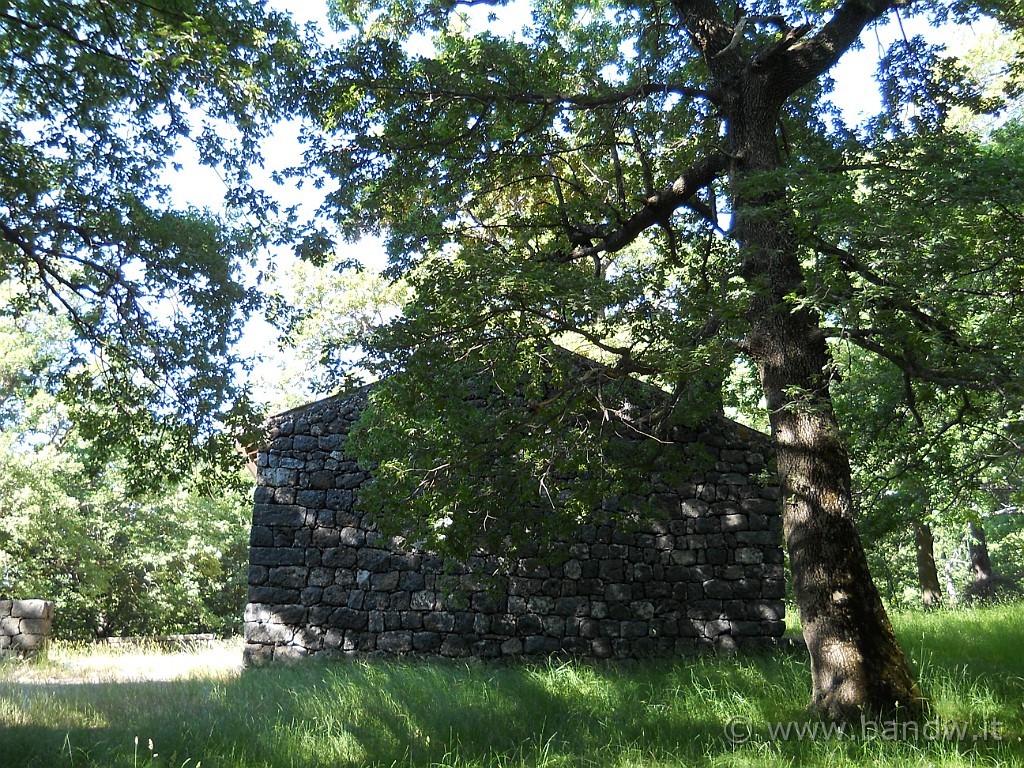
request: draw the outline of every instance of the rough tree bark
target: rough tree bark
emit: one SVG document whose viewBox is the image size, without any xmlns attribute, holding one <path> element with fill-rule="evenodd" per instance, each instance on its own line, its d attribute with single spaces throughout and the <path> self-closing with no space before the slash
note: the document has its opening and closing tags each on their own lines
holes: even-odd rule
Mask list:
<svg viewBox="0 0 1024 768">
<path fill-rule="evenodd" d="M 726 150 L 732 160 L 728 173 L 733 216 L 733 234 L 740 246 L 742 275 L 751 291 L 747 350 L 758 369 L 769 412 L 783 494 L 783 520 L 796 597 L 811 662 L 813 685 L 811 707 L 835 719 L 850 719 L 865 711 L 886 712 L 902 707 L 912 716 L 920 713 L 925 704 L 872 579 L 854 522 L 850 465 L 832 405 L 829 387 L 831 363 L 819 317 L 812 310 L 794 307 L 791 297 L 803 293 L 802 253 L 785 187 L 771 178 L 784 165 L 775 131 L 786 99 L 825 72 L 854 41 L 864 26 L 894 5 L 880 0 L 852 0 L 843 4 L 820 32 L 804 42 L 808 28 L 784 28 L 776 45 L 746 56 L 713 0 L 675 0 L 682 19 L 710 69 L 726 125 Z"/>
<path fill-rule="evenodd" d="M 918 575 L 923 605 L 928 609 L 938 607 L 941 603 L 941 591 L 937 569 L 934 556 L 934 538 L 930 526 L 925 523 L 915 523 L 915 544 Z"/>
</svg>

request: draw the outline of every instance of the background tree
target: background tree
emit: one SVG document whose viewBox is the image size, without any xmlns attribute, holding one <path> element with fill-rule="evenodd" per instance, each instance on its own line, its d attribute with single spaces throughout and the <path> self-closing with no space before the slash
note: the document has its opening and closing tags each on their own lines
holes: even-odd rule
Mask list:
<svg viewBox="0 0 1024 768">
<path fill-rule="evenodd" d="M 251 504 L 243 476 L 232 487 L 211 489 L 194 482 L 168 486 L 142 496 L 128 492 L 125 470 L 113 464 L 100 474 L 86 470 L 71 450 L 46 446 L 24 453 L 6 454 L 2 460 L 3 478 L 0 488 L 0 594 L 45 597 L 57 603 L 54 636 L 67 640 L 114 636 L 149 636 L 178 633 L 213 632 L 225 635 L 238 634 L 245 601 Z"/>
<path fill-rule="evenodd" d="M 949 112 L 958 105 L 987 109 L 967 72 L 925 40 L 898 40 L 880 64 L 886 114 L 857 130 L 846 127 L 824 99 L 828 71 L 869 25 L 900 8 L 963 20 L 1002 8 L 879 0 L 826 3 L 768 2 L 534 3 L 530 24 L 482 31 L 450 3 L 335 2 L 336 17 L 353 25 L 348 42 L 326 57 L 307 104 L 323 132 L 310 135 L 310 163 L 335 180 L 328 206 L 349 235 L 386 230 L 394 274 L 408 274 L 415 299 L 381 339 L 377 359 L 394 375 L 376 397 L 377 429 L 364 431 L 364 451 L 382 463 L 381 482 L 417 478 L 415 493 L 434 495 L 439 519 L 470 519 L 463 531 L 481 530 L 488 517 L 453 499 L 464 477 L 490 478 L 504 469 L 536 473 L 534 486 L 556 510 L 575 494 L 546 469 L 564 453 L 573 412 L 622 406 L 604 392 L 604 382 L 619 376 L 646 377 L 674 393 L 680 419 L 701 415 L 694 403 L 719 387 L 739 353 L 756 369 L 772 426 L 783 492 L 786 539 L 813 677 L 812 706 L 839 718 L 861 710 L 920 706 L 920 694 L 885 615 L 855 527 L 850 464 L 831 394 L 835 371 L 827 340 L 835 335 L 887 360 L 913 380 L 966 388 L 1009 402 L 1017 396 L 1012 335 L 987 336 L 1001 320 L 1015 327 L 1011 294 L 996 284 L 1017 279 L 1013 238 L 991 237 L 985 276 L 993 286 L 979 295 L 961 291 L 937 306 L 921 287 L 948 274 L 957 288 L 977 250 L 960 253 L 955 242 L 992 227 L 994 210 L 1020 211 L 997 153 L 981 151 L 950 128 Z M 521 397 L 503 423 L 481 424 L 463 397 L 437 395 L 475 369 Z M 600 352 L 606 374 L 591 379 L 551 374 L 552 347 L 579 339 Z M 937 239 L 925 215 L 892 221 L 922 203 L 941 213 L 950 240 Z M 477 447 L 488 434 L 509 435 L 504 463 Z M 993 313 L 958 314 L 971 302 L 995 304 Z M 582 429 L 574 442 L 586 445 L 594 435 Z"/>
<path fill-rule="evenodd" d="M 840 344 L 835 357 L 843 380 L 835 387 L 837 408 L 846 427 L 860 515 L 859 526 L 868 545 L 869 559 L 889 601 L 903 602 L 911 592 L 929 608 L 940 603 L 939 570 L 962 538 L 967 524 L 1009 504 L 1019 495 L 1016 477 L 1018 457 L 1013 436 L 1019 416 L 1016 411 L 1004 412 L 998 400 L 982 397 L 965 397 L 917 382 L 908 391 L 906 377 L 894 364 Z"/>
<path fill-rule="evenodd" d="M 1020 236 L 1020 200 L 1016 185 L 1020 172 L 1019 33 L 1000 28 L 984 30 L 958 40 L 959 63 L 929 55 L 917 39 L 908 41 L 910 55 L 890 56 L 885 63 L 924 70 L 963 67 L 976 84 L 975 96 L 952 103 L 936 91 L 919 95 L 928 109 L 894 111 L 891 106 L 869 125 L 875 133 L 856 192 L 863 208 L 886 213 L 870 219 L 856 252 L 872 249 L 871 240 L 926 253 L 931 274 L 906 272 L 921 280 L 919 286 L 886 282 L 893 273 L 876 269 L 877 263 L 858 265 L 859 278 L 865 281 L 857 305 L 833 310 L 862 316 L 839 323 L 833 343 L 840 381 L 833 391 L 848 440 L 867 535 L 879 575 L 895 576 L 902 562 L 891 554 L 913 544 L 918 565 L 920 594 L 926 606 L 938 603 L 939 587 L 934 555 L 934 531 L 945 546 L 960 541 L 967 523 L 979 524 L 984 513 L 1014 505 L 1020 412 L 1017 382 L 1012 367 L 994 375 L 984 369 L 994 361 L 988 347 L 1007 345 L 1016 351 L 1017 311 L 1023 276 L 1006 256 Z M 947 165 L 964 174 L 964 181 L 944 180 L 942 162 L 923 159 L 911 185 L 893 194 L 889 173 L 873 173 L 869 168 L 893 152 L 910 152 L 908 140 L 920 145 L 926 135 L 933 151 L 947 150 Z M 891 339 L 881 356 L 843 337 L 847 332 Z M 878 311 L 912 296 L 917 318 Z M 840 276 L 827 284 L 827 292 L 850 298 L 849 281 Z M 904 585 L 896 578 L 890 596 L 901 600 Z M 936 367 L 919 375 L 916 368 L 923 359 Z M 952 345 L 934 343 L 936 335 L 957 339 Z M 836 233 L 849 234 L 848 222 L 839 221 Z M 897 137 L 908 129 L 907 117 L 913 120 L 912 136 Z M 993 248 L 993 237 L 1003 240 L 1004 248 Z M 903 352 L 892 355 L 898 338 Z M 933 135 L 945 125 L 946 135 Z M 942 358 L 935 348 L 946 347 Z"/>
<path fill-rule="evenodd" d="M 0 594 L 52 598 L 57 604 L 56 636 L 83 639 L 114 635 L 148 635 L 196 631 L 237 632 L 244 603 L 250 507 L 246 478 L 210 466 L 182 482 L 167 482 L 144 494 L 135 489 L 134 468 L 111 459 L 82 436 L 70 418 L 70 410 L 57 398 L 74 334 L 67 321 L 41 312 L 27 312 L 16 318 L 0 318 L 0 398 Z"/>
<path fill-rule="evenodd" d="M 334 256 L 316 264 L 305 260 L 279 259 L 276 269 L 263 286 L 267 303 L 267 318 L 277 331 L 278 356 L 273 367 L 264 368 L 265 397 L 270 410 L 280 411 L 301 405 L 313 398 L 360 386 L 373 378 L 373 374 L 358 365 L 365 354 L 364 345 L 373 332 L 399 314 L 407 292 L 401 281 L 393 282 L 371 269 L 355 266 L 351 260 Z"/>
</svg>

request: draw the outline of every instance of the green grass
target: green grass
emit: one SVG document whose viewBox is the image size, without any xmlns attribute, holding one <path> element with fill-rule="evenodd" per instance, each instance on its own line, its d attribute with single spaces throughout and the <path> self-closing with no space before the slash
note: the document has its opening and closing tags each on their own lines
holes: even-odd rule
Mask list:
<svg viewBox="0 0 1024 768">
<path fill-rule="evenodd" d="M 94 664 L 89 649 L 56 649 L 45 663 L 0 665 L 0 767 L 180 767 L 445 766 L 733 766 L 967 766 L 1024 765 L 1024 605 L 928 614 L 910 613 L 895 617 L 897 630 L 940 719 L 966 729 L 963 739 L 891 739 L 889 732 L 865 739 L 875 726 L 853 727 L 854 739 L 771 737 L 774 722 L 816 726 L 804 710 L 809 694 L 808 662 L 796 654 L 754 658 L 706 656 L 683 660 L 609 664 L 566 662 L 501 666 L 481 663 L 401 662 L 316 662 L 243 671 L 190 669 L 183 678 L 158 682 L 111 681 L 119 660 Z M 149 667 L 157 670 L 182 660 L 150 651 Z M 1000 721 L 999 740 L 991 738 L 991 720 Z"/>
</svg>

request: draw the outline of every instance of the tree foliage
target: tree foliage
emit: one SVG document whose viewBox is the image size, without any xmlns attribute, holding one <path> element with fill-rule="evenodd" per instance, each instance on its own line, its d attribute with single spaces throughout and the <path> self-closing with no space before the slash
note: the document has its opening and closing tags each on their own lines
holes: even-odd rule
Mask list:
<svg viewBox="0 0 1024 768">
<path fill-rule="evenodd" d="M 378 350 L 386 370 L 430 374 L 407 353 L 452 360 L 460 350 L 501 360 L 500 346 L 529 339 L 585 347 L 619 373 L 645 377 L 683 395 L 701 377 L 720 382 L 743 348 L 745 287 L 737 266 L 735 245 L 726 234 L 729 210 L 712 153 L 722 121 L 703 61 L 684 43 L 672 5 L 580 7 L 569 3 L 539 5 L 526 29 L 511 36 L 476 31 L 456 12 L 398 4 L 337 6 L 362 32 L 324 64 L 320 97 L 310 105 L 329 133 L 313 142 L 311 158 L 339 181 L 328 207 L 352 235 L 387 227 L 394 272 L 411 272 L 415 298 L 407 314 L 379 337 Z M 849 128 L 821 96 L 828 83 L 807 85 L 783 106 L 777 135 L 788 160 L 786 169 L 753 174 L 745 180 L 744 196 L 784 186 L 803 250 L 806 281 L 790 302 L 811 307 L 825 319 L 825 332 L 865 361 L 845 370 L 850 398 L 887 376 L 896 383 L 873 394 L 894 396 L 909 419 L 938 431 L 964 398 L 977 413 L 975 424 L 1012 413 L 1020 394 L 1014 369 L 1021 274 L 1016 259 L 1020 154 L 1007 128 L 984 142 L 949 125 L 952 107 L 984 113 L 1000 106 L 942 47 L 915 40 L 898 40 L 880 63 L 885 110 L 864 126 Z M 784 22 L 768 13 L 787 8 L 745 8 L 749 22 L 733 42 L 766 55 Z M 680 168 L 706 182 L 683 198 Z M 410 52 L 409 34 L 431 33 L 425 52 Z M 805 7 L 811 25 L 825 23 L 832 10 Z M 894 402 L 878 402 L 878 414 L 892 413 Z M 775 213 L 767 204 L 756 214 L 769 220 Z M 915 9 L 949 17 L 919 2 Z M 964 6 L 952 10 L 962 19 L 972 10 Z M 914 414 L 934 402 L 936 412 Z"/>
<path fill-rule="evenodd" d="M 80 431 L 105 446 L 124 445 L 132 456 L 145 456 L 173 441 L 181 451 L 209 433 L 212 420 L 232 399 L 232 366 L 238 362 L 231 348 L 256 297 L 238 272 L 266 239 L 270 202 L 246 187 L 252 165 L 260 164 L 258 142 L 287 105 L 285 86 L 299 62 L 300 47 L 294 30 L 283 16 L 266 12 L 264 4 L 231 0 L 157 0 L 147 3 L 16 0 L 0 8 L 0 58 L 4 63 L 0 102 L 0 277 L 9 286 L 3 314 L 15 318 L 36 310 L 67 317 L 75 334 L 62 371 L 62 399 L 74 408 Z M 219 170 L 225 180 L 233 217 L 226 219 L 196 208 L 175 208 L 170 199 L 167 178 L 174 154 L 188 141 L 195 147 L 202 162 Z"/>
<path fill-rule="evenodd" d="M 894 585 L 889 594 L 901 600 L 906 586 L 898 577 L 913 557 L 915 529 L 935 528 L 943 556 L 953 558 L 969 522 L 979 523 L 984 515 L 1020 504 L 1020 381 L 1015 369 L 1019 354 L 1019 303 L 1024 277 L 1012 255 L 1020 242 L 1022 200 L 1018 192 L 1022 153 L 1014 52 L 1020 46 L 1018 35 L 995 29 L 964 50 L 964 61 L 977 85 L 975 97 L 948 111 L 944 135 L 919 125 L 916 134 L 901 136 L 887 128 L 892 119 L 876 119 L 871 127 L 883 134 L 873 142 L 869 165 L 857 176 L 855 204 L 867 209 L 860 217 L 837 218 L 834 225 L 857 247 L 831 253 L 837 259 L 868 258 L 854 265 L 863 301 L 831 311 L 855 317 L 836 328 L 836 405 L 843 417 L 862 510 L 862 528 L 872 545 L 877 572 Z M 842 272 L 825 289 L 842 300 L 854 294 Z M 891 264 L 891 252 L 913 253 L 914 265 Z M 1003 108 L 993 114 L 977 110 L 997 103 Z M 910 550 L 908 559 L 890 556 Z"/>
<path fill-rule="evenodd" d="M 0 348 L 7 352 L 0 360 L 3 401 L 0 423 L 0 595 L 47 598 L 57 602 L 56 636 L 86 640 L 101 635 L 148 635 L 198 631 L 237 632 L 244 603 L 249 521 L 248 484 L 236 476 L 226 478 L 221 468 L 207 466 L 184 481 L 162 483 L 142 494 L 136 485 L 139 468 L 115 457 L 85 438 L 71 418 L 71 410 L 58 399 L 72 331 L 67 320 L 36 311 L 13 318 L 0 318 Z"/>
<path fill-rule="evenodd" d="M 5 455 L 0 493 L 0 594 L 41 597 L 57 603 L 54 636 L 65 639 L 90 639 L 109 636 L 149 636 L 178 633 L 215 632 L 229 635 L 239 633 L 246 589 L 250 503 L 241 482 L 234 488 L 220 488 L 215 496 L 190 484 L 168 485 L 143 497 L 129 493 L 124 469 L 112 464 L 102 475 L 84 471 L 71 450 L 52 447 Z"/>
<path fill-rule="evenodd" d="M 275 409 L 282 410 L 304 404 L 312 397 L 358 386 L 373 378 L 373 373 L 358 365 L 365 352 L 363 347 L 374 331 L 399 314 L 407 292 L 403 283 L 390 281 L 371 269 L 355 268 L 348 260 L 326 259 L 323 264 L 302 260 L 289 261 L 287 268 L 279 265 L 264 287 L 268 295 L 267 319 L 278 330 L 278 359 L 268 382 L 268 393 Z"/>
</svg>

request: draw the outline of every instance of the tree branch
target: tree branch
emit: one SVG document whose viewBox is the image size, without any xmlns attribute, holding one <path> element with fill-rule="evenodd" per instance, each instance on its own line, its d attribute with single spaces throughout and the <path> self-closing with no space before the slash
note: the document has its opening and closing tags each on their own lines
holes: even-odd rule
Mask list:
<svg viewBox="0 0 1024 768">
<path fill-rule="evenodd" d="M 787 93 L 791 93 L 816 79 L 830 69 L 857 39 L 867 26 L 894 8 L 907 5 L 914 0 L 845 0 L 819 32 L 812 37 L 797 41 L 787 49 L 778 62 L 779 71 L 782 75 L 784 88 Z"/>
<path fill-rule="evenodd" d="M 894 284 L 858 260 L 854 254 L 818 237 L 814 246 L 820 253 L 834 257 L 839 261 L 839 266 L 845 271 L 857 274 L 875 286 L 902 292 L 908 289 Z M 897 297 L 890 297 L 887 302 L 894 308 L 903 312 L 922 328 L 929 331 L 937 332 L 946 342 L 962 346 L 966 346 L 956 330 L 945 322 L 922 309 L 912 298 L 903 301 Z"/>
<path fill-rule="evenodd" d="M 624 221 L 618 226 L 598 235 L 601 241 L 593 245 L 577 247 L 562 259 L 566 261 L 588 258 L 600 253 L 614 253 L 628 246 L 642 233 L 650 227 L 665 221 L 680 207 L 686 204 L 701 189 L 709 185 L 728 167 L 729 157 L 725 152 L 717 151 L 691 166 L 669 187 L 648 198 L 645 206 Z"/>
<path fill-rule="evenodd" d="M 691 39 L 704 58 L 712 67 L 713 73 L 718 69 L 714 65 L 720 54 L 731 51 L 730 47 L 734 37 L 734 30 L 722 17 L 717 3 L 712 0 L 674 0 L 673 4 L 680 16 L 683 25 L 690 35 Z"/>
<path fill-rule="evenodd" d="M 930 366 L 909 354 L 896 352 L 877 340 L 877 332 L 870 329 L 833 328 L 825 330 L 825 337 L 846 340 L 860 348 L 878 355 L 891 362 L 906 375 L 946 388 L 967 387 L 980 391 L 1004 393 L 1005 388 L 1002 384 L 980 376 L 952 371 Z"/>
<path fill-rule="evenodd" d="M 431 87 L 423 88 L 400 86 L 389 88 L 374 81 L 364 81 L 357 78 L 348 78 L 347 82 L 354 86 L 397 93 L 404 97 L 428 102 L 439 99 L 455 99 L 480 102 L 485 104 L 506 103 L 533 106 L 564 106 L 574 109 L 596 109 L 613 106 L 658 95 L 675 95 L 693 99 L 705 99 L 716 104 L 718 96 L 715 92 L 675 83 L 655 83 L 647 82 L 628 87 L 602 90 L 591 94 L 552 92 L 548 93 L 527 91 L 496 94 L 495 90 L 477 90 L 470 88 L 455 88 Z"/>
<path fill-rule="evenodd" d="M 788 25 L 784 16 L 780 15 L 760 16 L 741 16 L 733 30 L 733 35 L 729 44 L 714 56 L 718 58 L 726 53 L 737 48 L 743 36 L 743 33 L 747 24 L 764 23 L 771 24 L 777 27 L 785 35 L 793 31 Z"/>
<path fill-rule="evenodd" d="M 0 24 L 7 22 L 6 26 L 18 25 L 36 32 L 52 31 L 75 47 L 124 63 L 134 65 L 134 61 L 123 55 L 119 54 L 108 48 L 104 48 L 80 37 L 72 31 L 62 26 L 48 23 L 36 23 L 9 13 L 5 13 L 0 16 Z"/>
</svg>

